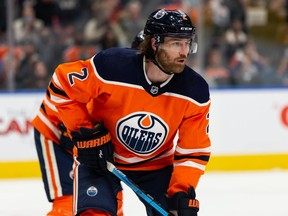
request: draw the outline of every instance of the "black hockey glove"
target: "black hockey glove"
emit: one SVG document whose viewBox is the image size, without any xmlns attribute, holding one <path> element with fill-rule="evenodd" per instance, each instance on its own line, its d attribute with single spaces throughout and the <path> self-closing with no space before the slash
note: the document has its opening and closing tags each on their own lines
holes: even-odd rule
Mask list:
<svg viewBox="0 0 288 216">
<path fill-rule="evenodd" d="M 180 216 L 197 216 L 197 212 L 199 211 L 199 201 L 196 199 L 195 198 L 196 196 L 195 191 L 193 187 L 190 187 L 188 191 L 188 194 L 184 192 L 179 192 L 175 193 L 172 197 L 168 197 L 167 200 L 168 207 L 171 212 L 177 212 L 177 215 Z"/>
<path fill-rule="evenodd" d="M 85 165 L 91 168 L 96 171 L 107 171 L 107 165 L 106 161 L 114 162 L 113 157 L 113 145 L 111 141 L 111 137 L 109 132 L 104 126 L 103 122 L 98 122 L 94 128 L 87 128 L 81 127 L 79 132 L 77 131 L 71 131 L 72 140 L 77 149 L 78 153 L 77 159 L 80 163 Z"/>
<path fill-rule="evenodd" d="M 63 123 L 59 123 L 58 126 L 59 130 L 61 131 L 61 135 L 59 141 L 59 143 L 60 147 L 66 151 L 68 151 L 71 155 L 73 152 L 73 147 L 74 145 L 72 141 L 68 135 L 67 130 L 64 124 Z"/>
</svg>

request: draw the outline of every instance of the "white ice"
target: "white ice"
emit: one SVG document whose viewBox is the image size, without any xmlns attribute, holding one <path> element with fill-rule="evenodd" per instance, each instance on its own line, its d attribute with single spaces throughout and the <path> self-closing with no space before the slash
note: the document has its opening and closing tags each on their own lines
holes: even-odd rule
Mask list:
<svg viewBox="0 0 288 216">
<path fill-rule="evenodd" d="M 207 172 L 201 179 L 197 189 L 197 197 L 200 201 L 200 209 L 199 216 L 288 216 L 288 170 L 272 170 L 274 171 L 240 172 Z M 40 179 L 22 179 L 20 180 L 0 180 L 0 216 L 44 216 L 49 210 L 51 206 L 46 200 L 42 183 Z M 145 216 L 145 212 L 143 206 L 138 199 L 130 189 L 124 185 L 124 197 L 125 201 L 124 210 L 126 216 Z"/>
</svg>

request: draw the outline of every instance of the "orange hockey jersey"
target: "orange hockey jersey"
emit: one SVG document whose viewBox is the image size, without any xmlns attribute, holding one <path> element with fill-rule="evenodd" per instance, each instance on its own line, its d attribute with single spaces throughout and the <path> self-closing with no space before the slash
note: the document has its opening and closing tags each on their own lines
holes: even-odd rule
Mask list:
<svg viewBox="0 0 288 216">
<path fill-rule="evenodd" d="M 93 127 L 94 123 L 101 120 L 110 132 L 114 146 L 115 165 L 121 170 L 153 170 L 162 168 L 168 165 L 175 165 L 168 191 L 168 196 L 180 190 L 185 191 L 191 186 L 196 187 L 200 177 L 203 174 L 210 155 L 210 140 L 208 135 L 210 98 L 208 85 L 202 77 L 190 68 L 186 66 L 182 74 L 173 74 L 166 82 L 160 84 L 150 82 L 146 75 L 144 67 L 145 57 L 133 49 L 113 48 L 101 52 L 86 61 L 78 61 L 59 65 L 56 69 L 48 89 L 51 102 L 57 107 L 60 117 L 69 131 L 77 130 L 81 127 Z M 174 145 L 175 136 L 179 137 Z"/>
</svg>

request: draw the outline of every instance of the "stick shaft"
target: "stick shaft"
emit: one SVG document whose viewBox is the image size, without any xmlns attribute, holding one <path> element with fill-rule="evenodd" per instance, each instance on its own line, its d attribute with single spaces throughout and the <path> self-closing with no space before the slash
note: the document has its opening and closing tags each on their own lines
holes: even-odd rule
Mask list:
<svg viewBox="0 0 288 216">
<path fill-rule="evenodd" d="M 130 188 L 140 197 L 153 207 L 156 210 L 164 216 L 168 216 L 171 215 L 171 214 L 161 207 L 158 203 L 154 201 L 154 198 L 150 196 L 151 195 L 145 193 L 136 185 L 122 172 L 116 168 L 113 164 L 107 161 L 107 169 L 117 177 Z"/>
</svg>

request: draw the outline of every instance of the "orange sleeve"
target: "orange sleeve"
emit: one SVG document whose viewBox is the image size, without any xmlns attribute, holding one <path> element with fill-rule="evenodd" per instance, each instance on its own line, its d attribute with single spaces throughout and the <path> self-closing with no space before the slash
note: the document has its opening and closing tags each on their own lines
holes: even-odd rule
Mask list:
<svg viewBox="0 0 288 216">
<path fill-rule="evenodd" d="M 73 130 L 77 130 L 81 127 L 92 127 L 93 123 L 89 115 L 86 105 L 93 97 L 97 97 L 98 93 L 98 90 L 101 86 L 101 82 L 97 79 L 95 75 L 89 59 L 88 60 L 62 64 L 57 67 L 54 73 L 51 81 L 48 88 L 49 93 L 51 101 L 56 107 L 62 120 L 69 132 Z"/>
<path fill-rule="evenodd" d="M 199 180 L 202 174 L 204 174 L 205 168 L 209 160 L 210 154 L 210 140 L 208 132 L 209 128 L 209 112 L 210 102 L 207 103 L 198 107 L 193 106 L 194 110 L 191 106 L 191 112 L 190 116 L 184 119 L 180 127 L 179 132 L 179 136 L 174 156 L 174 168 L 170 182 L 168 190 L 168 196 L 171 196 L 175 193 L 181 191 L 188 192 L 189 187 L 193 186 L 195 190 Z"/>
</svg>

